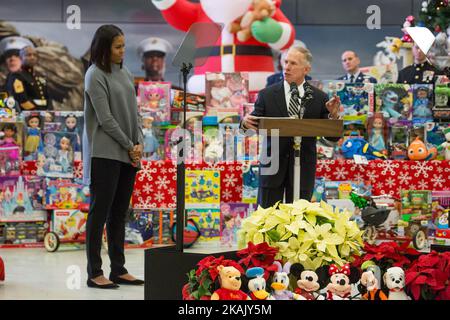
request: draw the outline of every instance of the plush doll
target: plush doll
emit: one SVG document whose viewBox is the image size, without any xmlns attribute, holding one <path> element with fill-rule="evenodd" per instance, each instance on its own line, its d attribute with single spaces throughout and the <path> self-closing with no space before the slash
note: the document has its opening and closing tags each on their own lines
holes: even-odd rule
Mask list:
<svg viewBox="0 0 450 320">
<path fill-rule="evenodd" d="M 383 280 L 387 290 L 389 289 L 388 300 L 411 300 L 411 298 L 406 294 L 404 290 L 405 284 L 405 274 L 403 269 L 399 267 L 390 267 L 383 276 Z"/>
<path fill-rule="evenodd" d="M 318 275 L 321 286 L 327 290 L 326 295 L 326 300 L 351 300 L 351 284 L 357 283 L 360 277 L 360 273 L 358 269 L 350 266 L 347 262 L 342 268 L 334 264 L 329 265 L 331 266 L 323 266 L 316 270 L 316 272 Z"/>
<path fill-rule="evenodd" d="M 360 284 L 357 288 L 362 295 L 363 300 L 387 300 L 387 296 L 384 293 L 380 288 L 381 276 L 381 272 L 379 267 L 373 264 L 361 269 L 365 270 L 362 275 L 360 280 Z"/>
<path fill-rule="evenodd" d="M 248 287 L 250 291 L 250 296 L 252 300 L 274 300 L 266 290 L 266 281 L 264 277 L 264 269 L 260 267 L 255 267 L 247 270 L 246 273 L 246 277 L 251 279 L 248 283 Z"/>
<path fill-rule="evenodd" d="M 271 286 L 274 290 L 272 293 L 274 300 L 305 300 L 301 296 L 289 290 L 290 281 L 289 277 L 291 265 L 288 261 L 283 267 L 280 262 L 276 261 L 273 263 L 278 267 L 278 271 L 274 273 L 273 280 Z"/>
<path fill-rule="evenodd" d="M 368 160 L 383 159 L 387 159 L 386 155 L 377 150 L 373 147 L 365 140 L 361 138 L 348 138 L 344 143 L 341 149 L 344 157 L 348 159 L 352 159 L 354 155 L 360 155 L 365 156 Z"/>
<path fill-rule="evenodd" d="M 235 22 L 231 24 L 230 33 L 237 33 L 237 37 L 239 41 L 244 42 L 250 39 L 252 35 L 251 24 L 255 21 L 259 21 L 265 19 L 274 15 L 276 11 L 275 2 L 268 0 L 252 0 L 252 10 L 248 11 L 242 18 L 239 23 Z"/>
<path fill-rule="evenodd" d="M 443 143 L 438 147 L 438 151 L 440 151 L 445 150 L 445 160 L 450 160 L 450 127 L 443 129 L 443 132 L 445 136 L 446 140 L 447 141 Z"/>
<path fill-rule="evenodd" d="M 211 296 L 211 300 L 252 300 L 249 296 L 240 290 L 242 282 L 241 277 L 240 271 L 236 268 L 231 266 L 226 266 L 221 265 L 216 268 L 219 272 L 219 280 L 221 288 L 215 291 Z"/>
<path fill-rule="evenodd" d="M 320 289 L 320 285 L 317 273 L 312 270 L 306 270 L 300 263 L 296 263 L 291 266 L 291 273 L 298 279 L 297 284 L 298 288 L 295 289 L 295 293 L 300 295 L 306 300 L 315 300 L 321 296 L 317 293 Z"/>
<path fill-rule="evenodd" d="M 260 20 L 253 21 L 250 26 L 251 36 L 248 40 L 243 42 L 239 40 L 236 33 L 231 33 L 231 25 L 249 11 L 253 0 L 201 0 L 196 3 L 186 0 L 152 0 L 153 4 L 160 10 L 164 19 L 176 29 L 186 32 L 197 22 L 222 24 L 225 28 L 219 33 L 219 40 L 212 39 L 211 34 L 209 34 L 210 41 L 214 41 L 214 45 L 207 42 L 207 37 L 197 37 L 203 40 L 197 42 L 197 57 L 205 59 L 205 65 L 195 67 L 194 74 L 189 80 L 188 91 L 192 93 L 204 93 L 205 72 L 249 72 L 250 91 L 258 91 L 265 87 L 267 77 L 274 73 L 274 67 L 271 49 L 280 50 L 288 49 L 292 45 L 295 38 L 295 30 L 293 25 L 285 16 L 280 8 L 282 0 L 274 0 L 275 6 L 275 14 Z M 213 46 L 213 51 L 203 50 L 200 48 Z"/>
<path fill-rule="evenodd" d="M 436 147 L 432 147 L 428 148 L 426 144 L 419 138 L 421 137 L 416 137 L 416 139 L 409 145 L 408 150 L 408 158 L 411 160 L 432 160 L 436 158 L 438 151 Z"/>
</svg>

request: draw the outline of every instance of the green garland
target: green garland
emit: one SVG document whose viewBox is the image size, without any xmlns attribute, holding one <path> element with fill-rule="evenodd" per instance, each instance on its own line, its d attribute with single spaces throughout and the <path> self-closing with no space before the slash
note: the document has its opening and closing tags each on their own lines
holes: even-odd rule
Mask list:
<svg viewBox="0 0 450 320">
<path fill-rule="evenodd" d="M 448 0 L 428 0 L 428 4 L 425 12 L 423 6 L 419 13 L 419 21 L 423 22 L 424 26 L 435 32 L 445 32 L 450 26 L 450 8 Z"/>
</svg>

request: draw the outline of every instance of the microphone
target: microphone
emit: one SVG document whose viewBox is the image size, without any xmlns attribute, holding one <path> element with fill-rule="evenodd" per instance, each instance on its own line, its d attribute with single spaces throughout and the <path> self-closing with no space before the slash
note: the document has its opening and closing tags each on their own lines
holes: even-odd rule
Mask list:
<svg viewBox="0 0 450 320">
<path fill-rule="evenodd" d="M 293 97 L 297 97 L 295 98 L 299 99 L 299 93 L 297 84 L 295 82 L 291 82 L 290 85 L 290 91 Z"/>
</svg>

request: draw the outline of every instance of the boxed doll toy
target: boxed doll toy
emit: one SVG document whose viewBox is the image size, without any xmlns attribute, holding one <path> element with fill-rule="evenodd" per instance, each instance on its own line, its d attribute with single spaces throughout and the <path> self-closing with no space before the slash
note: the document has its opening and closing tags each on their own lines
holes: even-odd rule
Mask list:
<svg viewBox="0 0 450 320">
<path fill-rule="evenodd" d="M 42 131 L 44 127 L 44 120 L 53 121 L 54 116 L 53 113 L 47 112 L 39 112 L 23 111 L 22 114 L 25 120 L 25 124 L 26 128 L 25 131 L 24 156 L 25 161 L 37 160 L 38 149 L 42 144 Z M 60 130 L 59 126 L 56 130 Z"/>
<path fill-rule="evenodd" d="M 38 151 L 37 170 L 37 175 L 40 176 L 54 177 L 71 178 L 73 177 L 74 169 L 74 151 L 72 141 L 76 140 L 76 136 L 74 133 L 52 132 L 45 132 L 43 135 L 43 142 L 39 147 Z"/>
<path fill-rule="evenodd" d="M 90 194 L 89 187 L 70 179 L 66 179 L 60 178 L 56 179 L 46 178 L 45 181 L 45 209 L 79 209 L 83 207 L 88 207 L 90 199 L 89 198 Z"/>
<path fill-rule="evenodd" d="M 384 118 L 383 113 L 378 112 L 368 119 L 368 140 L 369 144 L 377 150 L 386 154 L 388 147 L 387 145 L 389 128 L 387 123 Z"/>
<path fill-rule="evenodd" d="M 20 154 L 20 148 L 16 146 L 17 147 L 0 147 L 0 176 L 20 176 L 21 161 Z"/>
<path fill-rule="evenodd" d="M 414 84 L 412 85 L 413 93 L 413 120 L 414 124 L 422 124 L 428 121 L 432 121 L 433 119 L 432 109 L 433 105 L 433 85 Z"/>
<path fill-rule="evenodd" d="M 412 121 L 412 109 L 413 103 L 411 86 L 406 84 L 375 84 L 376 100 L 376 112 L 382 112 L 384 117 L 391 124 L 401 121 Z"/>
<path fill-rule="evenodd" d="M 200 170 L 186 170 L 186 208 L 219 208 L 220 204 L 220 171 Z"/>
<path fill-rule="evenodd" d="M 240 203 L 222 203 L 220 208 L 221 220 L 221 224 L 220 239 L 222 245 L 231 247 L 237 245 L 237 231 L 241 228 L 242 220 L 244 219 L 255 210 L 254 205 L 250 204 Z"/>
<path fill-rule="evenodd" d="M 42 181 L 33 177 L 4 177 L 0 178 L 0 221 L 42 221 L 47 219 L 47 212 L 43 210 L 42 199 L 43 188 L 42 187 Z"/>
<path fill-rule="evenodd" d="M 206 86 L 205 88 L 206 96 L 207 116 L 217 116 L 217 109 L 224 109 L 241 112 L 243 109 L 244 104 L 249 103 L 249 92 L 248 73 L 206 73 Z"/>
<path fill-rule="evenodd" d="M 139 109 L 140 113 L 148 113 L 154 118 L 155 124 L 162 125 L 166 125 L 170 124 L 171 120 L 170 113 L 171 109 L 170 104 L 170 92 L 171 84 L 168 82 L 146 82 L 144 81 L 139 83 L 138 88 L 139 105 Z"/>
<path fill-rule="evenodd" d="M 450 191 L 432 191 L 432 218 L 434 229 L 434 235 L 436 243 L 441 244 L 446 244 L 450 245 L 450 228 L 449 224 L 450 200 Z"/>
<path fill-rule="evenodd" d="M 38 221 L 34 222 L 0 222 L 0 244 L 9 245 L 23 245 L 25 246 L 30 245 L 30 247 L 40 242 L 43 242 L 45 234 L 48 228 L 48 225 L 46 221 Z"/>
</svg>

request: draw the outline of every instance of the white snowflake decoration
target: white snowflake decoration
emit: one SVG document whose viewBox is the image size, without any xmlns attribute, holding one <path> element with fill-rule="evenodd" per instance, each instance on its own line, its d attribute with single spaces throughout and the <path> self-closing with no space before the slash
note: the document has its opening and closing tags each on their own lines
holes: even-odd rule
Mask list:
<svg viewBox="0 0 450 320">
<path fill-rule="evenodd" d="M 442 174 L 441 174 L 438 176 L 437 174 L 433 174 L 433 178 L 431 180 L 432 183 L 434 188 L 438 188 L 436 187 L 442 188 L 446 180 L 442 177 Z"/>
<path fill-rule="evenodd" d="M 225 186 L 228 187 L 234 187 L 236 184 L 238 180 L 236 176 L 235 178 L 234 172 L 233 174 L 225 174 L 225 178 L 223 179 L 223 183 L 225 183 Z"/>
<path fill-rule="evenodd" d="M 165 200 L 165 196 L 163 192 L 159 191 L 154 195 L 155 201 L 160 202 L 164 201 Z"/>
<path fill-rule="evenodd" d="M 396 183 L 394 179 L 390 177 L 388 179 L 387 178 L 385 183 L 387 187 L 388 186 L 391 190 L 395 185 Z"/>
<path fill-rule="evenodd" d="M 413 175 L 416 177 L 422 176 L 422 174 L 424 178 L 428 178 L 429 175 L 428 175 L 427 171 L 431 171 L 433 170 L 433 166 L 429 165 L 427 165 L 427 162 L 417 161 L 416 160 L 416 164 L 411 166 L 411 169 L 418 171 Z"/>
<path fill-rule="evenodd" d="M 420 190 L 424 190 L 428 189 L 428 184 L 425 180 L 421 180 L 419 183 L 419 188 Z"/>
<path fill-rule="evenodd" d="M 222 196 L 226 201 L 232 198 L 232 193 L 228 190 L 224 190 L 222 194 Z"/>
<path fill-rule="evenodd" d="M 396 174 L 396 169 L 398 169 L 400 165 L 399 163 L 395 163 L 391 161 L 382 161 L 382 162 L 377 164 L 378 169 L 379 168 L 383 168 L 383 171 L 380 173 L 383 175 L 387 175 L 388 173 L 392 176 L 395 176 Z"/>
<path fill-rule="evenodd" d="M 148 183 L 146 183 L 143 187 L 143 189 L 144 193 L 149 194 L 153 192 L 153 186 Z"/>
<path fill-rule="evenodd" d="M 412 177 L 406 172 L 400 172 L 399 177 L 400 178 L 398 178 L 401 185 L 408 184 L 412 179 Z"/>
<path fill-rule="evenodd" d="M 170 183 L 170 182 L 165 175 L 163 176 L 158 176 L 157 181 L 155 181 L 156 186 L 157 184 L 158 189 L 162 189 L 167 190 Z"/>
<path fill-rule="evenodd" d="M 334 174 L 333 172 L 334 177 L 335 175 L 337 180 L 341 179 L 345 180 L 347 175 L 348 175 L 348 171 L 345 170 L 345 168 L 336 168 Z"/>
</svg>

